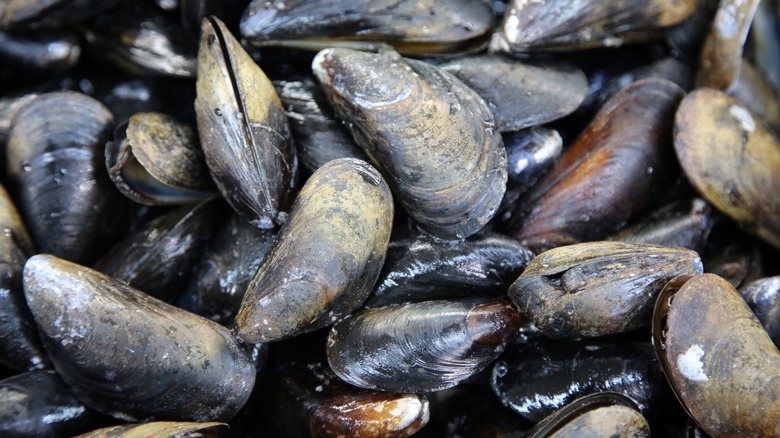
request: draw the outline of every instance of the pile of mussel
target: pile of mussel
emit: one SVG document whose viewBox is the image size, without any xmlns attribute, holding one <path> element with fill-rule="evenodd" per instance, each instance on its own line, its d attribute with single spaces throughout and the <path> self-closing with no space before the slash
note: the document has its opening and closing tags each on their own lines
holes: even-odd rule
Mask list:
<svg viewBox="0 0 780 438">
<path fill-rule="evenodd" d="M 780 0 L 392 0 L 5 0 L 0 3 L 0 431 L 2 437 L 306 437 L 603 437 L 780 436 L 780 10 Z"/>
</svg>

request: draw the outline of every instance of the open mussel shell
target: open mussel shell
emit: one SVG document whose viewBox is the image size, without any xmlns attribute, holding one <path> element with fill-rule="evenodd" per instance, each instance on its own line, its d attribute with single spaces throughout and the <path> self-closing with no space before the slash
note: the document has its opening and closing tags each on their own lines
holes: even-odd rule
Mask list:
<svg viewBox="0 0 780 438">
<path fill-rule="evenodd" d="M 250 3 L 241 20 L 241 34 L 252 44 L 263 46 L 288 46 L 318 50 L 330 47 L 342 46 L 367 47 L 372 43 L 387 43 L 392 45 L 401 53 L 409 55 L 435 54 L 468 50 L 479 44 L 493 27 L 495 19 L 489 3 L 481 1 L 459 0 L 405 0 L 395 1 L 343 0 L 282 0 L 272 3 L 261 0 L 255 0 Z"/>
<path fill-rule="evenodd" d="M 4 188 L 0 184 L 0 228 L 3 232 L 0 236 L 0 364 L 18 371 L 30 370 L 50 366 L 38 338 L 37 330 L 24 298 L 22 288 L 22 271 L 27 258 L 34 254 L 34 248 L 20 216 Z"/>
<path fill-rule="evenodd" d="M 218 18 L 203 19 L 198 65 L 197 96 L 195 103 L 198 129 L 205 157 L 212 176 L 223 196 L 238 213 L 266 228 L 283 223 L 295 188 L 298 169 L 296 153 L 285 113 L 271 82 Z"/>
<path fill-rule="evenodd" d="M 212 236 L 217 224 L 220 209 L 226 207 L 221 201 L 213 200 L 194 206 L 184 206 L 164 214 L 147 223 L 138 230 L 121 240 L 95 264 L 95 269 L 105 274 L 125 282 L 130 286 L 162 300 L 170 302 L 177 297 L 186 285 L 192 266 L 199 256 L 201 250 Z"/>
<path fill-rule="evenodd" d="M 624 225 L 630 218 L 653 204 L 661 191 L 670 184 L 670 176 L 676 170 L 671 143 L 674 112 L 684 92 L 676 85 L 666 80 L 652 78 L 635 82 L 622 90 L 604 105 L 590 124 L 551 171 L 522 198 L 518 202 L 516 211 L 507 225 L 507 231 L 534 251 L 539 252 L 557 246 L 606 237 Z"/>
<path fill-rule="evenodd" d="M 509 286 L 523 271 L 533 257 L 530 251 L 513 239 L 496 233 L 480 233 L 462 241 L 443 241 L 423 234 L 415 238 L 391 243 L 383 269 L 372 294 L 365 303 L 365 307 L 378 307 L 391 304 L 425 301 L 442 298 L 471 297 L 498 297 L 505 294 Z"/>
<path fill-rule="evenodd" d="M 17 375 L 0 381 L 0 435 L 7 437 L 64 437 L 83 432 L 97 426 L 97 415 L 75 398 L 54 371 L 39 370 Z"/>
<path fill-rule="evenodd" d="M 683 0 L 670 2 L 661 0 L 623 0 L 606 2 L 598 0 L 535 1 L 520 0 L 509 1 L 501 26 L 501 31 L 495 35 L 490 49 L 512 52 L 542 51 L 576 49 L 598 47 L 616 47 L 626 43 L 647 40 L 661 35 L 659 30 L 679 23 L 692 14 L 699 0 Z"/>
<path fill-rule="evenodd" d="M 478 95 L 449 73 L 424 62 L 401 58 L 397 53 L 389 50 L 374 54 L 345 49 L 325 49 L 314 58 L 312 68 L 337 114 L 346 124 L 358 144 L 387 179 L 398 199 L 412 218 L 431 234 L 444 239 L 463 239 L 473 234 L 488 222 L 496 212 L 506 188 L 506 154 L 491 111 Z"/>
<path fill-rule="evenodd" d="M 208 170 L 195 133 L 189 126 L 180 123 L 170 116 L 154 112 L 147 112 L 135 114 L 115 129 L 113 141 L 107 142 L 105 150 L 106 165 L 109 175 L 119 190 L 126 196 L 136 202 L 147 205 L 177 205 L 202 201 L 216 195 Z"/>
<path fill-rule="evenodd" d="M 228 429 L 228 424 L 215 422 L 205 423 L 177 422 L 168 422 L 162 421 L 142 424 L 133 424 L 114 426 L 95 430 L 78 436 L 73 438 L 147 438 L 151 437 L 160 438 L 216 438 L 224 431 Z"/>
<path fill-rule="evenodd" d="M 278 229 L 261 229 L 233 212 L 226 222 L 221 225 L 203 250 L 197 263 L 191 273 L 185 290 L 176 301 L 176 306 L 197 314 L 227 326 L 234 318 L 239 309 L 247 288 L 272 245 L 278 234 Z"/>
<path fill-rule="evenodd" d="M 741 295 L 762 324 L 776 345 L 780 345 L 780 276 L 774 276 L 760 279 L 752 282 L 739 289 Z"/>
<path fill-rule="evenodd" d="M 123 225 L 129 216 L 126 212 L 126 202 L 108 178 L 103 161 L 103 150 L 113 123 L 112 115 L 100 102 L 83 94 L 71 92 L 54 92 L 42 94 L 32 100 L 17 113 L 10 131 L 7 152 L 7 167 L 11 190 L 17 200 L 17 205 L 39 251 L 52 254 L 77 262 L 85 263 L 97 257 L 123 229 Z"/>
<path fill-rule="evenodd" d="M 696 81 L 697 87 L 707 87 L 729 91 L 738 79 L 741 67 L 743 47 L 760 0 L 721 0 L 707 36 L 704 41 L 700 56 L 699 65 Z"/>
<path fill-rule="evenodd" d="M 362 149 L 356 145 L 351 135 L 337 118 L 325 97 L 313 79 L 307 78 L 302 80 L 273 81 L 285 109 L 294 139 L 301 164 L 312 172 L 333 159 L 349 157 L 369 161 Z"/>
<path fill-rule="evenodd" d="M 452 387 L 483 369 L 499 355 L 518 332 L 522 318 L 511 303 L 499 301 L 471 300 L 442 300 L 416 303 L 365 310 L 345 319 L 333 327 L 327 341 L 328 361 L 333 371 L 343 380 L 358 387 L 393 392 L 406 392 L 413 393 L 439 391 Z"/>
<path fill-rule="evenodd" d="M 97 411 L 128 421 L 170 420 L 189 421 L 217 421 L 230 419 L 246 402 L 254 385 L 256 370 L 249 352 L 222 326 L 164 303 L 98 272 L 49 255 L 36 255 L 28 260 L 24 272 L 24 290 L 29 306 L 38 325 L 44 346 L 61 378 L 81 402 Z"/>
<path fill-rule="evenodd" d="M 509 296 L 522 312 L 533 320 L 536 326 L 548 336 L 555 338 L 575 338 L 600 336 L 626 332 L 649 324 L 655 298 L 665 283 L 676 276 L 701 274 L 703 269 L 700 257 L 696 252 L 690 250 L 643 244 L 605 241 L 584 243 L 551 249 L 534 258 L 522 274 L 509 289 Z"/>
<path fill-rule="evenodd" d="M 751 232 L 762 238 L 776 248 L 780 248 L 780 194 L 780 142 L 765 126 L 763 122 L 757 118 L 737 100 L 719 91 L 710 89 L 699 89 L 690 94 L 682 101 L 676 115 L 674 142 L 676 153 L 688 179 L 707 201 Z"/>
<path fill-rule="evenodd" d="M 643 414 L 650 419 L 661 416 L 668 405 L 673 399 L 660 367 L 654 356 L 653 346 L 648 342 L 623 341 L 617 343 L 613 338 L 575 342 L 563 342 L 537 341 L 527 345 L 513 346 L 498 360 L 492 370 L 491 383 L 492 389 L 503 404 L 530 421 L 538 422 L 567 404 L 583 396 L 604 391 L 615 391 L 629 397 L 636 402 Z"/>
<path fill-rule="evenodd" d="M 631 242 L 691 249 L 701 253 L 714 224 L 714 220 L 711 207 L 703 200 L 699 198 L 694 198 L 689 200 L 671 203 L 654 212 L 647 217 L 609 237 L 608 240 Z"/>
<path fill-rule="evenodd" d="M 653 322 L 653 338 L 659 360 L 674 391 L 686 410 L 705 432 L 714 437 L 753 436 L 780 436 L 780 402 L 780 353 L 756 317 L 736 290 L 727 281 L 713 274 L 678 277 L 668 284 L 658 297 Z"/>
<path fill-rule="evenodd" d="M 497 129 L 502 132 L 518 130 L 539 125 L 559 119 L 571 113 L 577 109 L 588 93 L 588 82 L 584 73 L 573 65 L 558 63 L 523 62 L 496 55 L 482 55 L 453 60 L 439 66 L 457 77 L 481 96 L 494 113 Z"/>
<path fill-rule="evenodd" d="M 638 410 L 635 401 L 617 392 L 600 392 L 583 397 L 574 401 L 547 417 L 522 436 L 526 438 L 563 438 L 588 437 L 635 438 L 650 437 L 650 426 Z"/>
<path fill-rule="evenodd" d="M 390 190 L 378 171 L 365 162 L 350 157 L 329 162 L 312 175 L 304 186 L 291 210 L 288 220 L 249 286 L 236 319 L 236 334 L 243 340 L 254 343 L 283 339 L 330 325 L 354 311 L 366 300 L 380 272 L 388 245 L 393 216 L 393 204 Z"/>
</svg>

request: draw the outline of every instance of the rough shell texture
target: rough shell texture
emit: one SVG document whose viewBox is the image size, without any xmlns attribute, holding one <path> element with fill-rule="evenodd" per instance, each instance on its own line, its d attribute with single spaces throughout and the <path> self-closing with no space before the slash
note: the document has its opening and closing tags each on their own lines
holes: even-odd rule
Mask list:
<svg viewBox="0 0 780 438">
<path fill-rule="evenodd" d="M 363 311 L 344 320 L 333 327 L 328 338 L 328 361 L 334 372 L 346 382 L 359 387 L 394 392 L 427 392 L 447 389 L 482 370 L 501 353 L 509 341 L 515 337 L 520 327 L 520 316 L 511 304 L 502 302 L 454 301 L 429 301 L 396 307 L 392 306 Z"/>
<path fill-rule="evenodd" d="M 298 169 L 296 153 L 285 114 L 280 101 L 271 82 L 219 20 L 213 17 L 203 21 L 198 64 L 197 96 L 195 105 L 199 135 L 209 170 L 222 195 L 239 214 L 267 228 L 283 222 L 295 187 Z"/>
<path fill-rule="evenodd" d="M 682 101 L 676 115 L 674 142 L 675 150 L 687 177 L 702 195 L 719 210 L 774 246 L 780 249 L 780 189 L 780 141 L 766 128 L 764 124 L 739 102 L 726 94 L 712 89 L 700 89 L 690 94 Z"/>
<path fill-rule="evenodd" d="M 390 189 L 376 170 L 368 164 L 356 159 L 346 158 L 329 162 L 310 177 L 293 206 L 288 220 L 249 286 L 236 319 L 236 333 L 240 338 L 253 343 L 282 339 L 327 326 L 350 314 L 365 301 L 380 272 L 388 245 L 393 215 L 393 204 Z"/>
<path fill-rule="evenodd" d="M 144 424 L 135 424 L 115 426 L 96 430 L 79 436 L 74 438 L 147 438 L 151 437 L 164 438 L 217 438 L 221 432 L 227 429 L 227 424 L 214 422 L 210 423 L 165 422 L 164 422 L 153 422 Z"/>
<path fill-rule="evenodd" d="M 680 275 L 694 275 L 704 272 L 698 253 L 689 250 L 651 245 L 619 242 L 590 242 L 556 248 L 542 253 L 533 260 L 509 290 L 509 296 L 523 313 L 534 320 L 535 325 L 547 335 L 554 338 L 574 338 L 600 336 L 625 332 L 650 324 L 654 300 L 667 281 Z"/>
<path fill-rule="evenodd" d="M 228 330 L 214 323 L 164 303 L 100 273 L 49 255 L 36 255 L 28 260 L 24 273 L 24 291 L 31 310 L 40 330 L 44 346 L 60 376 L 77 397 L 87 405 L 101 412 L 129 421 L 158 419 L 192 421 L 227 420 L 240 409 L 249 397 L 254 384 L 256 370 L 247 351 L 235 339 Z"/>
<path fill-rule="evenodd" d="M 688 412 L 705 432 L 714 437 L 745 436 L 780 436 L 780 426 L 777 421 L 780 409 L 780 353 L 740 295 L 728 282 L 713 274 L 704 274 L 693 277 L 681 277 L 668 284 L 659 296 L 653 322 L 654 343 L 664 371 L 676 394 Z"/>
<path fill-rule="evenodd" d="M 479 96 L 450 74 L 427 63 L 402 58 L 392 50 L 373 54 L 344 49 L 325 49 L 314 58 L 312 68 L 338 115 L 347 125 L 356 141 L 386 178 L 406 211 L 425 229 L 438 237 L 462 239 L 474 233 L 489 221 L 497 210 L 506 187 L 506 155 L 491 112 Z"/>
</svg>

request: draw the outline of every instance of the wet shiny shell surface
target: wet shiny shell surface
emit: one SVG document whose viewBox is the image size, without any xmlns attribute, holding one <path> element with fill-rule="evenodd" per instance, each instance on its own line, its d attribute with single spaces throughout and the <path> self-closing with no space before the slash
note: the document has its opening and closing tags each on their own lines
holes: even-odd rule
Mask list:
<svg viewBox="0 0 780 438">
<path fill-rule="evenodd" d="M 461 239 L 473 234 L 489 221 L 497 210 L 504 192 L 507 178 L 505 151 L 491 112 L 479 96 L 450 74 L 427 63 L 402 58 L 392 50 L 373 54 L 344 49 L 325 49 L 314 58 L 312 68 L 337 114 L 346 124 L 355 139 L 387 180 L 405 210 L 428 232 L 442 238 Z"/>
<path fill-rule="evenodd" d="M 735 99 L 721 92 L 710 89 L 699 89 L 690 94 L 682 101 L 676 115 L 674 145 L 678 157 L 687 177 L 705 199 L 718 209 L 775 247 L 780 249 L 780 189 L 780 141 L 766 128 L 765 124 Z"/>
<path fill-rule="evenodd" d="M 371 309 L 353 315 L 334 326 L 328 337 L 328 362 L 335 373 L 346 382 L 359 387 L 394 392 L 426 392 L 442 390 L 453 386 L 483 369 L 501 353 L 508 342 L 517 334 L 520 324 L 520 316 L 511 304 L 503 302 L 448 301 L 442 300 Z"/>
<path fill-rule="evenodd" d="M 141 421 L 155 419 L 194 421 L 227 420 L 241 408 L 249 396 L 254 384 L 256 370 L 248 353 L 224 327 L 161 302 L 100 273 L 49 255 L 37 255 L 28 260 L 24 273 L 24 289 L 26 298 L 40 330 L 44 345 L 58 373 L 77 397 L 87 405 L 99 411 L 127 421 Z"/>
<path fill-rule="evenodd" d="M 361 160 L 346 158 L 330 161 L 311 176 L 297 198 L 288 220 L 249 286 L 236 319 L 236 335 L 246 341 L 255 343 L 283 339 L 330 325 L 354 311 L 365 301 L 381 270 L 389 240 L 394 208 L 389 188 L 377 170 Z"/>
</svg>

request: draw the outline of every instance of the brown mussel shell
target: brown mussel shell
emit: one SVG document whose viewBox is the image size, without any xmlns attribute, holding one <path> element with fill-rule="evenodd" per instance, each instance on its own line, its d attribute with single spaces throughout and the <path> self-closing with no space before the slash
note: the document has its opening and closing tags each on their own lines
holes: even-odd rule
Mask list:
<svg viewBox="0 0 780 438">
<path fill-rule="evenodd" d="M 142 424 L 132 424 L 115 426 L 99 429 L 73 438 L 187 438 L 217 438 L 221 432 L 228 428 L 228 424 L 215 422 L 207 423 L 169 422 L 153 422 Z"/>
<path fill-rule="evenodd" d="M 780 100 L 773 87 L 764 76 L 764 74 L 746 60 L 743 60 L 740 69 L 739 77 L 728 94 L 741 102 L 753 113 L 759 116 L 776 135 L 780 133 Z"/>
<path fill-rule="evenodd" d="M 699 256 L 695 251 L 651 245 L 619 242 L 590 242 L 556 248 L 542 253 L 533 260 L 509 290 L 509 296 L 522 312 L 533 320 L 535 325 L 548 336 L 554 338 L 575 338 L 601 336 L 629 331 L 649 324 L 655 297 L 667 281 L 680 275 L 693 275 L 703 273 L 703 268 Z"/>
<path fill-rule="evenodd" d="M 553 169 L 522 198 L 518 202 L 518 207 L 507 228 L 521 243 L 538 252 L 557 246 L 606 237 L 621 227 L 634 215 L 649 207 L 670 182 L 670 175 L 675 171 L 671 141 L 674 112 L 684 93 L 677 85 L 662 79 L 644 79 L 628 86 L 606 103 L 583 133 L 567 151 Z"/>
<path fill-rule="evenodd" d="M 722 92 L 711 89 L 699 89 L 687 95 L 678 108 L 675 123 L 674 145 L 677 155 L 688 179 L 707 201 L 748 230 L 780 250 L 780 191 L 780 141 L 740 102 Z"/>
<path fill-rule="evenodd" d="M 332 328 L 327 341 L 328 361 L 333 371 L 347 383 L 363 388 L 394 392 L 414 393 L 440 391 L 454 386 L 488 366 L 517 334 L 521 323 L 520 315 L 511 303 L 470 300 L 443 300 L 416 303 L 365 310 L 346 318 Z"/>
<path fill-rule="evenodd" d="M 49 255 L 36 255 L 29 259 L 24 269 L 24 291 L 32 313 L 39 327 L 44 346 L 62 379 L 81 402 L 98 411 L 128 421 L 170 420 L 189 421 L 228 420 L 246 403 L 254 384 L 256 370 L 248 351 L 222 326 L 164 303 L 98 272 Z"/>
<path fill-rule="evenodd" d="M 114 187 L 107 175 L 103 161 L 103 149 L 108 138 L 113 120 L 111 113 L 98 101 L 83 94 L 71 92 L 56 92 L 41 94 L 19 110 L 11 128 L 7 151 L 7 166 L 11 192 L 16 195 L 17 205 L 39 251 L 53 254 L 71 261 L 85 263 L 97 257 L 123 229 L 126 218 L 124 199 Z"/>
<path fill-rule="evenodd" d="M 283 223 L 296 186 L 298 168 L 296 153 L 285 114 L 280 101 L 271 82 L 218 18 L 203 19 L 198 65 L 197 96 L 195 102 L 198 130 L 205 158 L 212 176 L 222 195 L 238 213 L 266 228 Z"/>
<path fill-rule="evenodd" d="M 128 121 L 119 125 L 115 131 L 113 141 L 107 143 L 105 151 L 106 165 L 109 175 L 119 190 L 126 196 L 136 202 L 147 205 L 177 205 L 202 201 L 216 195 L 206 164 L 194 131 L 189 127 L 164 114 L 153 112 L 135 113 Z"/>
<path fill-rule="evenodd" d="M 393 204 L 390 190 L 379 173 L 367 163 L 356 159 L 346 158 L 331 161 L 316 171 L 307 181 L 291 210 L 288 220 L 249 286 L 236 319 L 236 334 L 245 341 L 254 343 L 278 340 L 328 326 L 351 313 L 365 301 L 380 272 L 388 245 L 393 216 Z"/>
<path fill-rule="evenodd" d="M 577 49 L 597 47 L 616 47 L 629 42 L 641 41 L 660 36 L 659 30 L 679 23 L 692 14 L 695 10 L 698 0 L 676 0 L 672 1 L 658 0 L 622 0 L 616 1 L 580 0 L 547 1 L 541 0 L 511 0 L 507 6 L 500 32 L 495 35 L 490 49 L 511 52 L 517 52 Z"/>
<path fill-rule="evenodd" d="M 315 57 L 311 67 L 337 113 L 346 124 L 359 146 L 363 148 L 394 190 L 396 197 L 415 221 L 429 233 L 444 239 L 463 239 L 475 233 L 491 219 L 497 210 L 506 187 L 506 154 L 491 111 L 478 95 L 449 73 L 424 62 L 401 58 L 397 53 L 389 50 L 374 54 L 345 49 L 325 49 Z"/>
<path fill-rule="evenodd" d="M 582 397 L 568 404 L 559 410 L 547 417 L 522 436 L 526 438 L 563 438 L 588 437 L 633 438 L 650 437 L 650 427 L 633 400 L 628 397 L 616 392 L 601 392 Z"/>
<path fill-rule="evenodd" d="M 707 87 L 729 91 L 740 76 L 743 47 L 760 0 L 721 0 L 707 36 L 702 47 L 696 81 L 698 87 Z"/>
<path fill-rule="evenodd" d="M 280 0 L 272 3 L 261 0 L 253 0 L 241 20 L 241 34 L 252 44 L 263 46 L 287 46 L 319 50 L 329 47 L 346 46 L 365 47 L 371 45 L 366 43 L 388 43 L 401 53 L 409 55 L 434 54 L 468 50 L 480 44 L 479 40 L 493 28 L 495 19 L 489 3 L 482 1 L 460 0 L 305 0 Z"/>
<path fill-rule="evenodd" d="M 439 66 L 457 77 L 481 96 L 493 112 L 498 130 L 502 132 L 514 131 L 547 123 L 563 117 L 575 111 L 585 98 L 588 92 L 588 82 L 584 73 L 573 65 L 558 63 L 521 62 L 497 55 L 482 55 L 449 61 Z"/>
<path fill-rule="evenodd" d="M 753 436 L 780 436 L 780 360 L 780 353 L 756 317 L 736 290 L 725 280 L 713 274 L 679 277 L 670 282 L 659 295 L 653 319 L 653 338 L 659 360 L 674 391 L 686 410 L 705 432 L 714 437 Z"/>
</svg>

